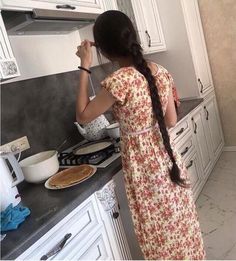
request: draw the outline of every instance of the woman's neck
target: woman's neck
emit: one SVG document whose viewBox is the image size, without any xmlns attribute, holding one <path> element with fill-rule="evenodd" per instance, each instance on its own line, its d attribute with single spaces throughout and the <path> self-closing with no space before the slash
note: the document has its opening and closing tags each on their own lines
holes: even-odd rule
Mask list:
<svg viewBox="0 0 236 261">
<path fill-rule="evenodd" d="M 117 58 L 116 60 L 118 63 L 120 67 L 127 67 L 135 65 L 133 64 L 133 60 L 130 58 Z"/>
</svg>

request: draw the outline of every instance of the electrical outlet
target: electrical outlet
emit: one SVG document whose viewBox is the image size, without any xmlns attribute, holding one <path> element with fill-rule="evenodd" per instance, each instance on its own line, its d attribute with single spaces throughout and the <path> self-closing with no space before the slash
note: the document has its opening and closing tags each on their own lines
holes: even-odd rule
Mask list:
<svg viewBox="0 0 236 261">
<path fill-rule="evenodd" d="M 17 152 L 21 151 L 21 152 L 26 150 L 30 148 L 30 147 L 27 136 L 25 136 L 10 142 L 1 146 L 0 147 L 0 151 L 9 152 Z"/>
</svg>

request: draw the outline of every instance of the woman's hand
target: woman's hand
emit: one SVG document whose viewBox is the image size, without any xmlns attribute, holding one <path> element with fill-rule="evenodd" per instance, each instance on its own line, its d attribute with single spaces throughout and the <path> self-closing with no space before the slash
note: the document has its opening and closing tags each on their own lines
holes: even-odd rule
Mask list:
<svg viewBox="0 0 236 261">
<path fill-rule="evenodd" d="M 92 63 L 92 51 L 91 47 L 94 46 L 94 43 L 89 41 L 90 40 L 85 40 L 83 41 L 82 41 L 80 46 L 77 47 L 77 51 L 76 54 L 81 60 L 81 66 L 86 68 L 89 69 Z"/>
</svg>

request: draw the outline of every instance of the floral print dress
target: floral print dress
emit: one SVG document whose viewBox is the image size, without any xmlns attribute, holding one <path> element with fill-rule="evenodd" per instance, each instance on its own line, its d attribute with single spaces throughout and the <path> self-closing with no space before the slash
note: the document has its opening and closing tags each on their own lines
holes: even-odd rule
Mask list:
<svg viewBox="0 0 236 261">
<path fill-rule="evenodd" d="M 135 230 L 139 243 L 145 259 L 172 259 L 179 260 L 188 259 L 192 260 L 197 259 L 204 259 L 205 255 L 202 238 L 195 206 L 190 188 L 184 188 L 175 184 L 170 180 L 169 171 L 172 165 L 171 161 L 164 146 L 161 134 L 157 123 L 153 113 L 149 89 L 147 81 L 145 77 L 133 67 L 123 67 L 109 76 L 101 83 L 102 87 L 112 94 L 116 101 L 113 106 L 113 110 L 116 117 L 120 124 L 121 134 L 122 161 L 126 190 Z M 167 107 L 169 93 L 173 85 L 173 80 L 168 71 L 159 65 L 156 65 L 157 71 L 155 75 L 156 82 L 164 114 Z M 173 149 L 176 160 L 181 172 L 181 177 L 189 181 L 188 174 L 177 152 Z"/>
</svg>

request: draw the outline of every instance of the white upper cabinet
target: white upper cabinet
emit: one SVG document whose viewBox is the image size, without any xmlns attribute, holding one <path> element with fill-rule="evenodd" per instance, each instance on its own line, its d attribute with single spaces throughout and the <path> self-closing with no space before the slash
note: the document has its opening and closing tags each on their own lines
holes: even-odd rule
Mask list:
<svg viewBox="0 0 236 261">
<path fill-rule="evenodd" d="M 1 8 L 3 9 L 26 10 L 30 10 L 34 8 L 48 9 L 53 10 L 62 10 L 67 11 L 95 13 L 101 13 L 105 11 L 106 10 L 105 1 L 99 0 L 21 0 L 23 1 L 15 0 L 2 0 L 1 3 Z M 113 0 L 110 0 L 108 4 L 110 5 L 110 4 L 114 5 L 114 4 Z"/>
<path fill-rule="evenodd" d="M 157 2 L 156 0 L 145 0 L 147 1 L 139 0 L 117 0 L 118 9 L 127 14 L 134 24 L 138 33 L 139 39 L 145 53 L 151 53 L 158 52 L 166 50 L 166 46 L 161 24 Z"/>
<path fill-rule="evenodd" d="M 211 73 L 208 57 L 202 26 L 200 14 L 197 0 L 181 0 L 183 12 L 187 30 L 193 61 L 199 89 L 199 93 L 201 97 L 205 96 L 211 91 L 213 87 L 213 83 Z"/>
<path fill-rule="evenodd" d="M 12 50 L 7 34 L 3 20 L 1 14 L 1 10 L 0 12 L 0 80 L 7 79 L 18 76 L 20 75 L 18 67 L 15 59 Z"/>
</svg>

